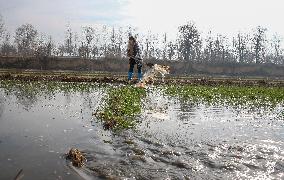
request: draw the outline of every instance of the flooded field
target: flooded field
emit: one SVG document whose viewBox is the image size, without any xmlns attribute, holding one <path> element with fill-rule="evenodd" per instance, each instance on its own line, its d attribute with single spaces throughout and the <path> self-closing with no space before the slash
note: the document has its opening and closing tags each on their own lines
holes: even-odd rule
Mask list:
<svg viewBox="0 0 284 180">
<path fill-rule="evenodd" d="M 22 179 L 166 179 L 284 179 L 284 87 L 246 87 L 224 86 L 220 87 L 202 86 L 155 86 L 144 89 L 134 88 L 130 85 L 90 83 L 0 81 L 0 179 L 13 179 L 22 168 Z M 88 160 L 82 168 L 73 167 L 70 161 L 66 159 L 66 154 L 72 148 L 79 148 Z"/>
</svg>

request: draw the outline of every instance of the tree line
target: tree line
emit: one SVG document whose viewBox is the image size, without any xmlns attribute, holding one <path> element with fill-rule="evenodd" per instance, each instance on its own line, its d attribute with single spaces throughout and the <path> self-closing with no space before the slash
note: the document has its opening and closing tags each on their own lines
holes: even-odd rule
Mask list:
<svg viewBox="0 0 284 180">
<path fill-rule="evenodd" d="M 2 16 L 0 16 L 0 56 L 37 56 L 42 57 L 51 56 L 80 57 L 86 59 L 111 58 L 125 58 L 128 36 L 133 35 L 137 37 L 139 43 L 141 54 L 144 59 L 154 59 L 176 61 L 201 62 L 236 63 L 254 63 L 259 64 L 263 63 L 284 64 L 284 50 L 282 46 L 282 37 L 276 34 L 269 38 L 267 35 L 268 31 L 266 28 L 259 26 L 248 32 L 239 32 L 233 38 L 229 38 L 221 34 L 215 34 L 208 32 L 204 37 L 192 21 L 178 27 L 178 32 L 177 37 L 173 40 L 169 38 L 167 34 L 159 35 L 149 32 L 145 34 L 139 34 L 136 29 L 131 27 L 123 28 L 116 28 L 103 25 L 86 26 L 82 27 L 80 33 L 73 31 L 70 25 L 66 25 L 65 36 L 63 42 L 55 43 L 52 37 L 39 32 L 32 24 L 24 24 L 18 27 L 13 34 L 6 30 L 5 24 Z"/>
</svg>

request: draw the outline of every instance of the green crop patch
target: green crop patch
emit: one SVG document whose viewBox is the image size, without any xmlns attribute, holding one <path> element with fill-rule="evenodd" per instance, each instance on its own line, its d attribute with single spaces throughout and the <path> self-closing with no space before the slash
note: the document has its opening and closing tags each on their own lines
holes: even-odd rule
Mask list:
<svg viewBox="0 0 284 180">
<path fill-rule="evenodd" d="M 284 101 L 284 87 L 270 87 L 248 86 L 214 86 L 216 87 L 208 86 L 196 86 L 186 85 L 184 86 L 169 86 L 165 87 L 165 92 L 167 95 L 179 97 L 183 99 L 189 99 L 194 101 L 198 101 L 202 100 L 210 103 L 218 101 L 220 102 L 225 101 L 230 102 L 236 104 L 244 104 L 248 102 L 255 104 L 269 103 L 272 104 L 280 103 Z"/>
<path fill-rule="evenodd" d="M 105 129 L 119 130 L 120 129 L 127 129 L 131 128 L 135 126 L 137 121 L 135 117 L 141 113 L 142 105 L 141 100 L 146 94 L 144 89 L 137 88 L 129 86 L 125 86 L 123 87 L 111 87 L 106 98 L 104 102 L 104 106 L 96 111 L 95 115 L 102 121 Z"/>
</svg>

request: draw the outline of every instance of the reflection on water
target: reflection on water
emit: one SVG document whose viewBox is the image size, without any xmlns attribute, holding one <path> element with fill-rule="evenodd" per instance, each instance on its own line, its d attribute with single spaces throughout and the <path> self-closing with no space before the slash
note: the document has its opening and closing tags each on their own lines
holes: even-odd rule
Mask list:
<svg viewBox="0 0 284 180">
<path fill-rule="evenodd" d="M 91 126 L 93 108 L 98 106 L 104 93 L 102 89 L 97 88 L 98 84 L 92 87 L 86 88 L 82 85 L 77 85 L 84 87 L 77 90 L 75 89 L 79 87 L 65 87 L 69 84 L 60 83 L 53 87 L 55 85 L 33 83 L 33 85 L 18 82 L 14 82 L 10 84 L 1 84 L 0 95 L 1 102 L 0 106 L 1 110 L 0 123 L 0 147 L 1 151 L 0 156 L 0 179 L 13 179 L 19 170 L 23 168 L 24 179 L 81 179 L 81 176 L 77 175 L 70 167 L 63 156 L 71 147 L 75 147 L 86 148 L 95 144 L 102 144 L 100 138 L 102 134 L 96 135 L 99 131 L 94 131 L 95 128 Z"/>
<path fill-rule="evenodd" d="M 2 115 L 4 110 L 4 97 L 0 97 L 0 119 Z"/>
<path fill-rule="evenodd" d="M 103 87 L 98 84 L 73 84 L 65 83 L 24 85 L 19 82 L 13 85 L 2 82 L 0 93 L 0 170 L 0 179 L 12 179 L 20 169 L 24 170 L 25 178 L 30 179 L 100 179 L 111 178 L 118 179 L 125 178 L 150 179 L 284 179 L 284 135 L 283 114 L 284 106 L 281 102 L 271 106 L 250 104 L 242 105 L 223 102 L 209 103 L 165 95 L 162 89 L 148 88 L 146 97 L 142 100 L 143 106 L 142 113 L 137 117 L 140 123 L 133 129 L 120 132 L 105 131 L 100 122 L 91 115 L 99 107 L 108 87 Z M 63 156 L 72 147 L 83 150 L 88 161 L 85 168 L 80 169 L 73 168 Z"/>
<path fill-rule="evenodd" d="M 211 105 L 200 103 L 192 104 L 191 102 L 181 101 L 176 99 L 164 98 L 164 102 L 159 104 L 155 110 L 162 109 L 166 107 L 169 118 L 165 118 L 161 125 L 160 120 L 153 118 L 151 113 L 146 115 L 145 127 L 141 126 L 140 131 L 148 136 L 147 141 L 152 138 L 152 143 L 161 143 L 163 146 L 148 148 L 148 145 L 142 145 L 140 149 L 144 149 L 149 156 L 154 156 L 159 163 L 163 162 L 168 165 L 171 165 L 170 169 L 174 168 L 175 170 L 172 176 L 178 178 L 181 174 L 189 177 L 202 178 L 223 178 L 227 177 L 236 178 L 260 178 L 267 179 L 279 178 L 283 177 L 283 141 L 284 134 L 283 123 L 283 118 L 277 118 L 277 114 L 283 110 L 283 104 L 279 105 L 272 109 L 260 108 L 233 107 L 229 105 Z M 153 95 L 149 95 L 151 101 L 155 101 L 159 96 L 154 92 Z M 279 142 L 272 144 L 266 142 Z M 175 169 L 175 166 L 181 167 Z M 278 164 L 276 168 L 274 164 Z"/>
</svg>

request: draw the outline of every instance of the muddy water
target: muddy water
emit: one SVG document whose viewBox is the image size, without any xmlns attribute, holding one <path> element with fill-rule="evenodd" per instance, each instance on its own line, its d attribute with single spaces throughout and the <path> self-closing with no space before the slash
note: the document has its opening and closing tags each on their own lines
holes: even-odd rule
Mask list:
<svg viewBox="0 0 284 180">
<path fill-rule="evenodd" d="M 135 129 L 118 132 L 105 131 L 102 126 L 91 114 L 102 104 L 102 98 L 106 95 L 105 87 L 95 85 L 88 89 L 87 88 L 71 90 L 73 86 L 58 84 L 64 88 L 42 88 L 34 94 L 34 90 L 24 88 L 18 83 L 11 87 L 1 87 L 0 95 L 0 179 L 13 179 L 20 169 L 23 169 L 24 179 L 103 179 L 108 178 L 121 179 L 125 178 L 136 179 L 254 179 L 284 179 L 284 119 L 283 114 L 284 106 L 282 102 L 274 106 L 265 106 L 248 104 L 245 106 L 233 105 L 223 102 L 212 104 L 204 102 L 194 102 L 164 95 L 162 90 L 149 88 L 143 102 L 142 114 L 137 117 L 139 121 Z M 80 169 L 73 168 L 63 155 L 72 147 L 83 150 L 88 160 L 85 167 Z"/>
</svg>

